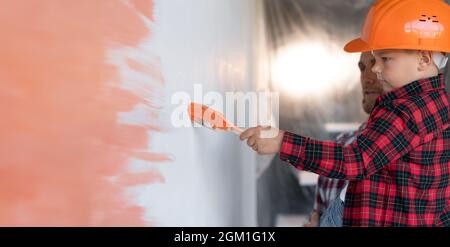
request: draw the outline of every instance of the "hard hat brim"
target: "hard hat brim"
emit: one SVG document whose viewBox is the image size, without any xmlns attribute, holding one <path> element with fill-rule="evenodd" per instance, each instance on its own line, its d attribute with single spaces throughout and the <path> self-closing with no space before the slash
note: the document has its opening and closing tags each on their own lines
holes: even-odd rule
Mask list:
<svg viewBox="0 0 450 247">
<path fill-rule="evenodd" d="M 351 41 L 345 45 L 344 50 L 347 52 L 364 52 L 371 51 L 372 49 L 367 42 L 366 42 L 360 38 L 358 38 Z"/>
</svg>

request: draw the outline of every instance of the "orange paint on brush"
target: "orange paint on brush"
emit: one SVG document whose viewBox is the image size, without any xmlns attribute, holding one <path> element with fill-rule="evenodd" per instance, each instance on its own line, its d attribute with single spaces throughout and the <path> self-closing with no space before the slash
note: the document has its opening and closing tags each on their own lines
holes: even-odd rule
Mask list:
<svg viewBox="0 0 450 247">
<path fill-rule="evenodd" d="M 136 46 L 150 34 L 142 16 L 152 17 L 152 0 L 133 0 L 129 2 L 118 0 L 0 0 L 0 153 L 0 226 L 141 226 L 147 223 L 143 220 L 144 208 L 132 204 L 133 198 L 126 197 L 124 192 L 128 186 L 163 181 L 162 177 L 156 170 L 139 174 L 127 172 L 130 159 L 136 157 L 157 162 L 169 160 L 164 155 L 142 152 L 147 149 L 149 131 L 157 130 L 158 126 L 135 126 L 118 123 L 118 113 L 132 110 L 139 103 L 150 104 L 149 99 L 144 99 L 127 90 L 121 89 L 121 79 L 117 67 L 107 62 L 108 50 L 118 48 Z M 132 61 L 136 70 L 140 68 L 138 62 Z"/>
<path fill-rule="evenodd" d="M 190 117 L 191 121 L 196 122 L 204 126 L 209 127 L 215 130 L 230 131 L 235 131 L 240 133 L 244 131 L 239 128 L 225 118 L 222 113 L 203 105 L 196 103 L 191 103 L 188 107 L 188 113 Z"/>
</svg>

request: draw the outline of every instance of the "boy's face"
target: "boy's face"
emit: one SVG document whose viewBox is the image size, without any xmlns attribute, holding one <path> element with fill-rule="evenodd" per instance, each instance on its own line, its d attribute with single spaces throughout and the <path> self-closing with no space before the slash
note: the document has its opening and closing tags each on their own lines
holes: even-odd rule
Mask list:
<svg viewBox="0 0 450 247">
<path fill-rule="evenodd" d="M 382 84 L 385 92 L 388 92 L 403 86 L 420 78 L 418 67 L 419 67 L 421 57 L 419 52 L 415 52 L 413 51 L 409 52 L 402 50 L 380 50 L 373 52 L 376 62 L 372 69 L 373 72 L 376 73 L 378 78 Z"/>
</svg>

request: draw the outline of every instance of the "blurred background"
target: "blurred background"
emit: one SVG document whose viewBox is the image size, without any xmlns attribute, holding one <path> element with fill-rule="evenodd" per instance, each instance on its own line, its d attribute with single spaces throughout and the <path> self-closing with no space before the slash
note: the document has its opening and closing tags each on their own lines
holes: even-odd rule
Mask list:
<svg viewBox="0 0 450 247">
<path fill-rule="evenodd" d="M 0 54 L 0 112 L 4 117 L 0 122 L 0 175 L 9 178 L 0 182 L 0 200 L 10 202 L 0 207 L 0 225 L 112 226 L 131 225 L 172 226 L 301 226 L 307 222 L 314 202 L 317 175 L 297 171 L 274 156 L 258 156 L 234 134 L 214 131 L 204 128 L 173 127 L 171 117 L 181 103 L 173 100 L 174 94 L 183 93 L 190 101 L 201 100 L 194 95 L 194 85 L 202 85 L 203 94 L 214 92 L 225 97 L 226 92 L 279 92 L 279 109 L 273 109 L 273 114 L 279 114 L 277 125 L 281 129 L 323 140 L 333 140 L 339 133 L 355 130 L 367 117 L 361 106 L 362 97 L 357 64 L 360 54 L 348 54 L 343 51 L 344 44 L 359 35 L 366 14 L 373 0 L 129 0 L 73 1 L 69 0 L 1 0 L 0 35 L 7 38 Z M 45 102 L 41 105 L 33 106 L 33 102 Z M 249 110 L 248 116 L 257 114 Z M 204 102 L 211 105 L 218 102 Z"/>
</svg>

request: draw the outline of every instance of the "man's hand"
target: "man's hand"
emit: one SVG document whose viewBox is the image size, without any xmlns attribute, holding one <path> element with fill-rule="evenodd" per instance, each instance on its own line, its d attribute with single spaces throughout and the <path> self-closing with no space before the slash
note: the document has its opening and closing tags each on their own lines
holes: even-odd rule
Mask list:
<svg viewBox="0 0 450 247">
<path fill-rule="evenodd" d="M 319 219 L 320 217 L 318 212 L 317 211 L 313 211 L 313 213 L 311 215 L 310 222 L 304 225 L 304 227 L 318 227 L 319 225 Z"/>
<path fill-rule="evenodd" d="M 243 132 L 240 136 L 240 138 L 242 141 L 247 139 L 247 144 L 254 150 L 259 154 L 263 155 L 266 154 L 274 154 L 279 152 L 280 150 L 284 134 L 284 131 L 279 130 L 273 127 L 265 127 L 257 126 L 259 127 L 250 128 Z"/>
</svg>

